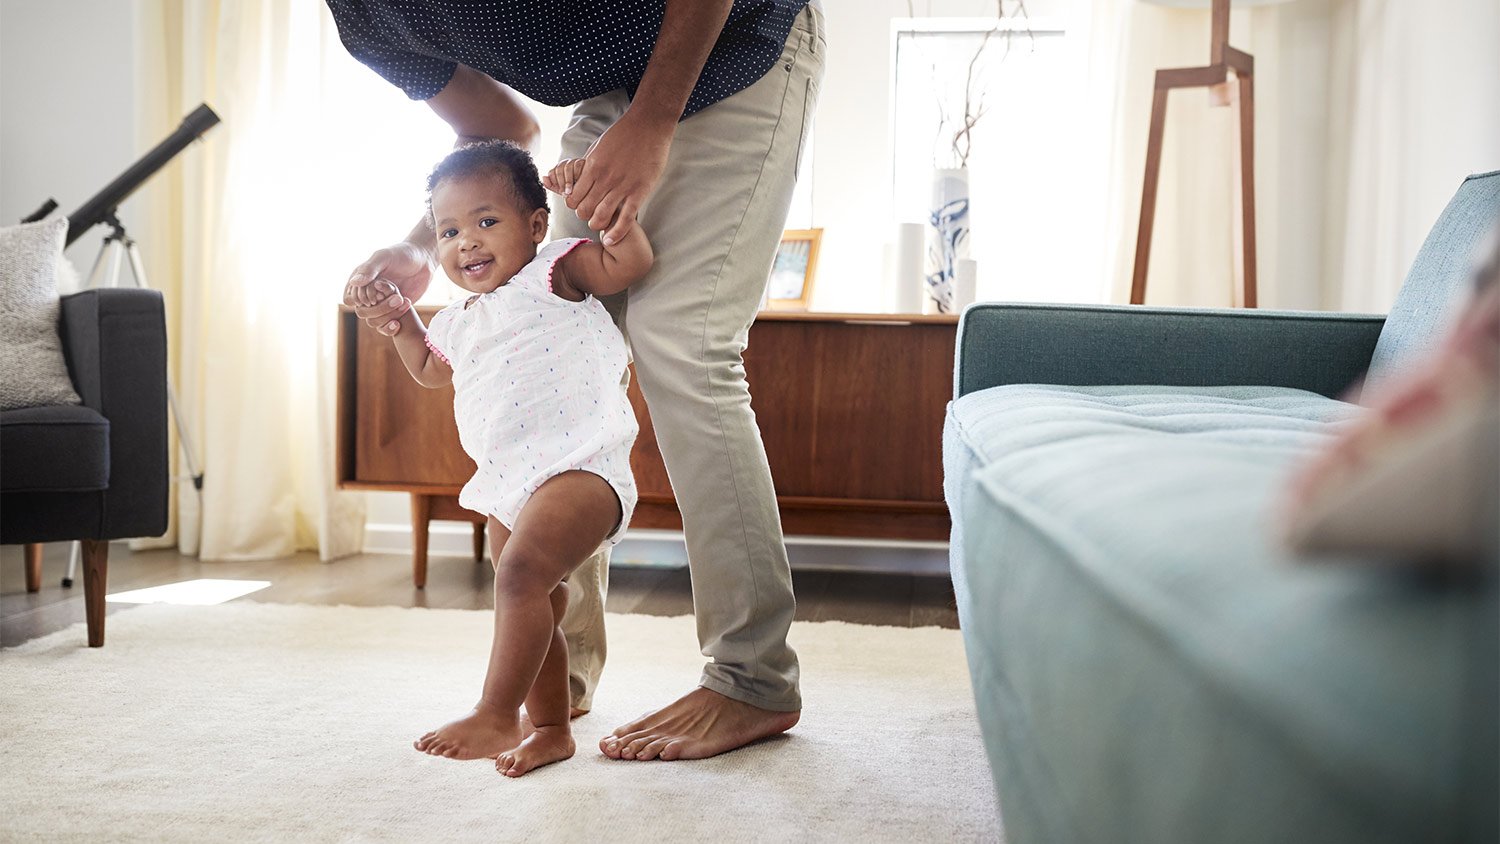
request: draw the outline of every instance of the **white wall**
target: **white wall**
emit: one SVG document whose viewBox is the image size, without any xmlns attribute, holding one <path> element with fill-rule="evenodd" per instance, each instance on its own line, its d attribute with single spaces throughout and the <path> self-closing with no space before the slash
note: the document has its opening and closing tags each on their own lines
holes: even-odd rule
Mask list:
<svg viewBox="0 0 1500 844">
<path fill-rule="evenodd" d="M 134 72 L 136 4 L 127 0 L 3 0 L 0 4 L 0 225 L 13 225 L 50 197 L 60 202 L 57 214 L 70 214 L 133 163 L 142 151 L 136 148 L 136 91 Z M 85 274 L 94 260 L 106 231 L 98 225 L 68 251 L 68 258 Z M 121 207 L 121 219 L 133 236 L 141 235 L 130 200 Z"/>
</svg>

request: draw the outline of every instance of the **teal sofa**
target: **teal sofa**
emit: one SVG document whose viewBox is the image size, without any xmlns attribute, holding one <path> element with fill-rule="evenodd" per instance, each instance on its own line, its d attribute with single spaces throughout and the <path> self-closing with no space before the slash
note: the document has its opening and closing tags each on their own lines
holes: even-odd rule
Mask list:
<svg viewBox="0 0 1500 844">
<path fill-rule="evenodd" d="M 1368 370 L 1368 384 L 1391 378 L 1432 345 L 1465 295 L 1473 253 L 1500 218 L 1500 172 L 1467 178 L 1424 244 L 1389 317 L 1323 313 L 977 304 L 960 321 L 954 391 L 944 432 L 945 492 L 953 518 L 952 573 L 978 711 L 1008 839 L 1012 844 L 1112 842 L 1493 842 L 1500 810 L 1500 619 L 1494 570 L 1460 583 L 1347 560 L 1300 563 L 1275 540 L 1274 513 L 1289 471 L 1363 411 L 1342 399 Z"/>
</svg>

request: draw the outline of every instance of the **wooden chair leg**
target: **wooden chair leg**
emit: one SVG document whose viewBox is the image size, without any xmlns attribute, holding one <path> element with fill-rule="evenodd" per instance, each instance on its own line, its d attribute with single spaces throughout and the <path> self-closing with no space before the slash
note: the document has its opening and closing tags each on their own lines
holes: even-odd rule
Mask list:
<svg viewBox="0 0 1500 844">
<path fill-rule="evenodd" d="M 486 524 L 476 522 L 473 526 L 473 549 L 476 564 L 484 562 L 485 532 Z"/>
<path fill-rule="evenodd" d="M 108 555 L 109 545 L 107 541 L 83 540 L 82 545 L 86 618 L 89 647 L 102 647 L 104 643 Z"/>
<path fill-rule="evenodd" d="M 1154 93 L 1137 239 L 1137 245 L 1130 299 L 1130 304 L 1144 304 L 1156 200 L 1162 154 L 1164 126 L 1170 89 L 1162 86 L 1162 81 L 1159 77 Z"/>
<path fill-rule="evenodd" d="M 26 592 L 35 593 L 40 590 L 41 570 L 41 565 L 44 547 L 42 543 L 31 543 L 25 545 L 25 572 Z"/>
<path fill-rule="evenodd" d="M 1238 78 L 1239 95 L 1241 191 L 1243 238 L 1243 307 L 1257 308 L 1257 277 L 1254 188 L 1254 117 L 1252 75 L 1246 74 Z"/>
<path fill-rule="evenodd" d="M 413 569 L 413 582 L 416 589 L 424 589 L 427 576 L 427 565 L 429 530 L 429 524 L 431 517 L 432 502 L 431 497 L 423 494 L 412 493 Z"/>
</svg>

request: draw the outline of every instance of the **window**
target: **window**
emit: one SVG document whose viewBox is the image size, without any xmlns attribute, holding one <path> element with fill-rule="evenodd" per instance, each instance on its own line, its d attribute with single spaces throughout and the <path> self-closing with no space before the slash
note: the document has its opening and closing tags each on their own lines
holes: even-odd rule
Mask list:
<svg viewBox="0 0 1500 844">
<path fill-rule="evenodd" d="M 1070 71 L 1063 29 L 1035 20 L 1005 20 L 997 32 L 994 19 L 909 18 L 893 20 L 892 179 L 894 222 L 926 221 L 930 211 L 933 169 L 957 166 L 967 155 L 972 221 L 969 256 L 978 262 L 978 298 L 1029 301 L 1062 301 L 1071 297 L 1059 276 L 1076 247 L 1077 221 L 1070 216 L 1078 151 L 1076 75 Z M 966 138 L 962 133 L 966 90 L 969 98 L 968 113 L 979 117 Z"/>
</svg>

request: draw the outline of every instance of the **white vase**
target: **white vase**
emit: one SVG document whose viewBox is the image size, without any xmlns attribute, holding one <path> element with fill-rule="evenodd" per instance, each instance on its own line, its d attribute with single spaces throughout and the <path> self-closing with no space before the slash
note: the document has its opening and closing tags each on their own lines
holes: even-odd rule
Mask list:
<svg viewBox="0 0 1500 844">
<path fill-rule="evenodd" d="M 932 198 L 928 223 L 928 240 L 926 272 L 927 296 L 937 313 L 952 313 L 955 309 L 955 286 L 958 260 L 967 258 L 969 254 L 970 201 L 968 172 L 966 168 L 943 168 L 933 170 Z"/>
</svg>

